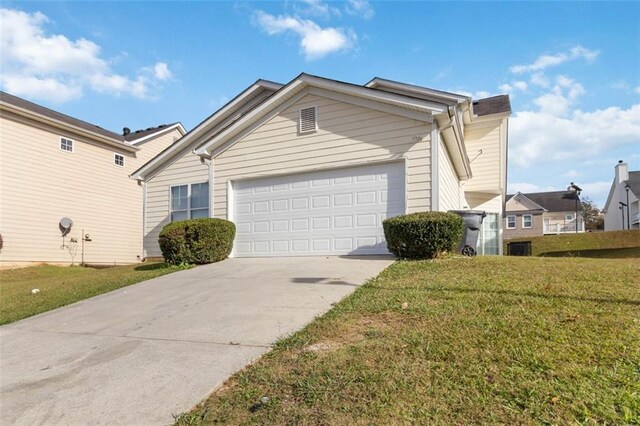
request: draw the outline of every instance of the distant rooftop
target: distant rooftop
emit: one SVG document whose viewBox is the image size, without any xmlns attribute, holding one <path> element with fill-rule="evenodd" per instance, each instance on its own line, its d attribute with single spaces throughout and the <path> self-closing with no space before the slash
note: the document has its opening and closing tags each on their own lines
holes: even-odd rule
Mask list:
<svg viewBox="0 0 640 426">
<path fill-rule="evenodd" d="M 524 196 L 535 203 L 543 207 L 550 212 L 556 212 L 575 211 L 576 207 L 576 193 L 568 191 L 554 191 L 550 192 L 526 193 L 520 193 Z M 506 201 L 508 201 L 517 194 L 511 194 L 506 196 Z M 581 210 L 581 204 L 578 197 L 578 210 Z"/>
<path fill-rule="evenodd" d="M 473 110 L 476 115 L 481 116 L 509 112 L 511 111 L 511 107 L 509 97 L 508 95 L 499 95 L 491 97 L 477 100 L 473 102 Z"/>
<path fill-rule="evenodd" d="M 115 140 L 116 141 L 128 145 L 128 143 L 162 130 L 179 123 L 164 124 L 154 127 L 133 131 L 126 135 L 113 132 L 96 125 L 70 116 L 42 106 L 2 91 L 0 91 L 0 101 L 35 113 L 85 130 L 90 131 Z"/>
</svg>

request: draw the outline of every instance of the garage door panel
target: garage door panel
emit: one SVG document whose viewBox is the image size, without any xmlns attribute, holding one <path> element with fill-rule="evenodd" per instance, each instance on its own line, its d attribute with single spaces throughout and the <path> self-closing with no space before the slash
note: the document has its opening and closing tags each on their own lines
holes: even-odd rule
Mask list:
<svg viewBox="0 0 640 426">
<path fill-rule="evenodd" d="M 237 225 L 237 235 L 234 253 L 239 256 L 326 255 L 362 254 L 376 254 L 387 253 L 381 222 L 388 217 L 405 213 L 405 187 L 404 168 L 402 163 L 376 165 L 238 182 L 234 185 L 235 211 L 234 221 Z"/>
</svg>

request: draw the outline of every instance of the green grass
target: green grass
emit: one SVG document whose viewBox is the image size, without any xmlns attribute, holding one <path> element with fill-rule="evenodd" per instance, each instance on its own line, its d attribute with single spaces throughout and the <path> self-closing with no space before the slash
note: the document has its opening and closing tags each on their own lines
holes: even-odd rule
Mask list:
<svg viewBox="0 0 640 426">
<path fill-rule="evenodd" d="M 524 424 L 640 424 L 640 262 L 634 259 L 615 259 L 488 257 L 467 258 L 451 257 L 434 261 L 398 262 L 301 331 L 278 343 L 270 353 L 236 375 L 201 405 L 177 418 L 177 424 Z M 258 403 L 264 395 L 270 399 L 265 403 Z"/>
<path fill-rule="evenodd" d="M 627 257 L 629 253 L 635 257 L 640 257 L 637 250 L 627 253 L 623 251 L 619 253 L 616 249 L 636 248 L 640 248 L 640 230 L 627 230 L 623 231 L 616 231 L 581 233 L 577 234 L 549 235 L 540 237 L 520 238 L 505 240 L 504 245 L 504 252 L 507 253 L 507 245 L 509 242 L 526 241 L 532 241 L 532 256 L 552 256 L 557 257 L 565 255 L 569 257 L 596 257 L 603 258 L 610 254 L 613 258 Z"/>
<path fill-rule="evenodd" d="M 179 270 L 178 267 L 169 266 L 163 263 L 141 264 L 103 268 L 79 267 L 60 267 L 47 265 L 10 270 L 0 271 L 0 324 L 5 324 L 44 312 L 145 280 Z M 33 288 L 39 289 L 40 293 L 34 294 L 30 293 Z"/>
</svg>

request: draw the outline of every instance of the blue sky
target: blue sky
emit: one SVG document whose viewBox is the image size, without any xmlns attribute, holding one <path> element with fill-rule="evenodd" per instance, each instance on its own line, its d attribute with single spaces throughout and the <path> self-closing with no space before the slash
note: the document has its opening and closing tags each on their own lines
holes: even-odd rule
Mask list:
<svg viewBox="0 0 640 426">
<path fill-rule="evenodd" d="M 180 120 L 189 130 L 259 77 L 285 83 L 302 72 L 363 84 L 375 76 L 481 97 L 510 92 L 514 112 L 510 122 L 509 191 L 561 190 L 575 180 L 602 208 L 617 160 L 625 159 L 633 170 L 640 169 L 640 2 L 505 2 L 369 2 L 362 0 L 343 2 L 304 1 L 260 2 L 4 2 L 2 8 L 2 45 L 0 86 L 9 92 L 117 132 L 125 126 L 135 129 Z"/>
</svg>

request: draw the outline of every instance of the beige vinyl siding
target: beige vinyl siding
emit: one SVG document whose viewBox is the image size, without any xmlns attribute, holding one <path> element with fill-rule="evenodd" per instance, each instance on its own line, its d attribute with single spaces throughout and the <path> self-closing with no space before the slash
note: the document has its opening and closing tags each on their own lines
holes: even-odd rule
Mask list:
<svg viewBox="0 0 640 426">
<path fill-rule="evenodd" d="M 78 241 L 75 262 L 81 262 L 81 244 L 82 230 L 90 235 L 92 241 L 85 243 L 85 262 L 95 264 L 132 263 L 139 261 L 142 256 L 142 188 L 128 175 L 143 164 L 144 159 L 165 148 L 172 140 L 172 136 L 150 140 L 135 153 L 126 152 L 90 139 L 3 111 L 0 121 L 0 229 L 4 242 L 0 255 L 0 267 L 18 266 L 38 262 L 69 264 L 72 259 L 68 250 L 59 248 L 63 243 L 58 224 L 61 218 L 68 217 L 74 221 L 71 233 L 64 239 L 67 244 L 73 237 Z M 74 141 L 73 153 L 60 150 L 60 136 Z M 114 165 L 114 152 L 124 156 L 124 167 Z"/>
<path fill-rule="evenodd" d="M 465 197 L 466 203 L 468 208 L 474 210 L 483 210 L 489 213 L 502 213 L 502 195 L 498 195 L 490 193 L 470 192 L 466 192 Z"/>
<path fill-rule="evenodd" d="M 504 167 L 501 158 L 500 135 L 500 122 L 491 122 L 489 123 L 484 123 L 474 126 L 467 126 L 465 133 L 465 143 L 468 156 L 471 162 L 471 166 L 473 177 L 464 184 L 465 191 L 500 191 L 501 187 L 501 169 Z"/>
<path fill-rule="evenodd" d="M 452 210 L 456 210 L 461 208 L 461 192 L 459 184 L 459 180 L 456 174 L 449 155 L 443 142 L 439 140 L 439 161 L 438 165 L 439 171 L 439 209 L 443 211 Z"/>
<path fill-rule="evenodd" d="M 514 199 L 516 197 L 513 197 L 507 201 L 505 210 L 508 212 L 516 211 L 520 211 L 537 210 L 541 207 L 537 206 L 531 205 L 527 205 Z"/>
<path fill-rule="evenodd" d="M 209 175 L 209 167 L 201 162 L 199 156 L 188 151 L 176 161 L 149 180 L 147 184 L 146 195 L 146 217 L 144 233 L 144 239 L 145 257 L 158 257 L 162 255 L 158 245 L 158 237 L 161 230 L 170 220 L 170 186 L 207 182 Z"/>
<path fill-rule="evenodd" d="M 171 131 L 159 134 L 160 135 L 135 145 L 135 146 L 141 149 L 136 154 L 136 158 L 138 166 L 139 167 L 145 164 L 181 137 L 180 131 L 176 129 L 172 129 Z"/>
<path fill-rule="evenodd" d="M 4 241 L 4 247 L 0 253 L 2 266 L 32 262 L 70 263 L 71 257 L 68 251 L 61 249 L 62 241 L 58 224 L 62 217 L 69 217 L 75 222 L 68 238 L 78 238 L 76 262 L 80 262 L 81 252 L 80 246 L 81 230 L 91 235 L 92 241 L 85 244 L 85 261 L 91 263 L 117 263 L 136 262 L 141 252 L 141 188 L 128 177 L 137 165 L 132 154 L 92 142 L 77 135 L 17 119 L 4 112 L 1 121 L 0 155 L 1 159 L 0 182 L 0 228 Z M 65 152 L 59 149 L 61 136 L 74 140 L 74 153 Z M 125 157 L 125 167 L 114 166 L 114 151 Z"/>
<path fill-rule="evenodd" d="M 227 218 L 227 182 L 231 180 L 262 177 L 278 174 L 288 174 L 323 169 L 346 167 L 375 162 L 406 159 L 407 181 L 407 211 L 419 211 L 428 210 L 430 205 L 430 124 L 309 94 L 258 127 L 214 159 L 215 180 L 214 191 L 215 217 Z M 318 131 L 303 135 L 298 135 L 298 117 L 300 108 L 317 106 Z"/>
</svg>

